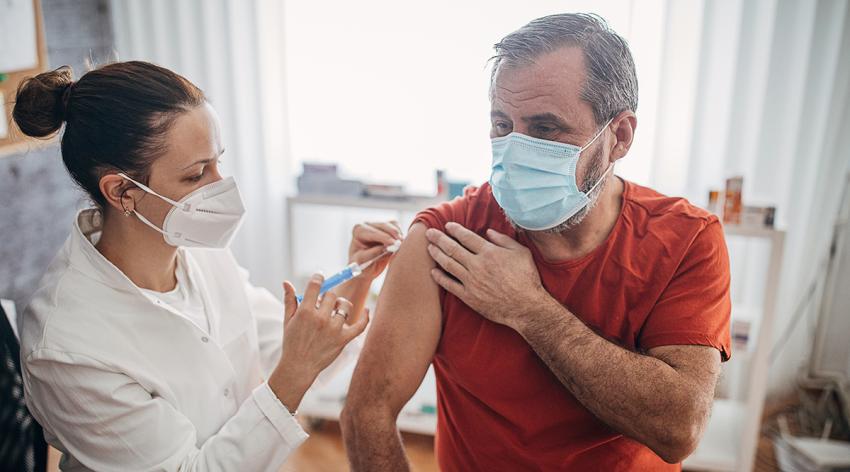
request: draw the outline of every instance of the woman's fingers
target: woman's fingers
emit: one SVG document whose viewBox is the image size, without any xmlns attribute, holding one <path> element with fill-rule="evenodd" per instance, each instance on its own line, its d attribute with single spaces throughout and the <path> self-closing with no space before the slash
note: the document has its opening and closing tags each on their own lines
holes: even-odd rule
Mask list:
<svg viewBox="0 0 850 472">
<path fill-rule="evenodd" d="M 306 287 L 302 301 L 303 305 L 309 307 L 314 307 L 317 305 L 319 293 L 321 289 L 321 286 L 324 281 L 324 278 L 322 274 L 317 273 L 312 275 L 312 276 Z"/>
<path fill-rule="evenodd" d="M 384 232 L 390 235 L 395 239 L 402 239 L 403 237 L 401 229 L 397 221 L 392 220 L 387 222 L 367 222 L 367 226 L 368 225 Z"/>
<path fill-rule="evenodd" d="M 364 331 L 370 320 L 370 311 L 368 308 L 364 308 L 364 313 L 353 325 L 344 325 L 342 328 L 343 338 L 346 344 L 358 336 Z"/>
<path fill-rule="evenodd" d="M 289 321 L 296 312 L 298 305 L 294 287 L 288 280 L 283 283 L 284 296 L 283 299 L 285 308 L 284 313 L 284 321 L 287 325 Z"/>
<path fill-rule="evenodd" d="M 368 246 L 377 245 L 388 246 L 392 244 L 401 237 L 400 230 L 387 223 L 368 223 L 364 224 L 359 224 L 354 227 L 353 233 L 353 237 L 356 242 L 363 246 Z"/>
<path fill-rule="evenodd" d="M 358 252 L 358 256 L 356 258 L 358 263 L 363 263 L 381 255 L 387 250 L 384 246 L 375 246 L 368 249 L 363 250 Z"/>
<path fill-rule="evenodd" d="M 323 318 L 330 317 L 336 304 L 336 301 L 338 297 L 335 293 L 329 291 L 324 294 L 319 305 L 318 312 L 318 316 Z"/>
<path fill-rule="evenodd" d="M 334 309 L 331 313 L 331 326 L 335 329 L 339 329 L 345 322 L 352 311 L 353 305 L 350 301 L 340 296 L 336 301 Z"/>
</svg>

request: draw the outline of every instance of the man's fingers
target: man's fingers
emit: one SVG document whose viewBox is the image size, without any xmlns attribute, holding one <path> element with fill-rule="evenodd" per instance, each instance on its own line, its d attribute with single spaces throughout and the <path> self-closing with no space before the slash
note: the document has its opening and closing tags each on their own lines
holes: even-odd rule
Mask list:
<svg viewBox="0 0 850 472">
<path fill-rule="evenodd" d="M 317 273 L 312 275 L 312 276 L 306 287 L 302 301 L 308 307 L 315 307 L 318 301 L 319 292 L 324 281 L 323 275 Z"/>
<path fill-rule="evenodd" d="M 480 236 L 457 223 L 453 222 L 448 222 L 445 227 L 449 235 L 450 235 L 473 253 L 478 254 L 490 243 Z"/>
<path fill-rule="evenodd" d="M 430 243 L 427 248 L 430 255 L 442 268 L 462 281 L 466 279 L 467 270 L 463 265 L 448 255 L 438 247 Z"/>
<path fill-rule="evenodd" d="M 486 233 L 489 240 L 495 244 L 503 248 L 512 249 L 520 247 L 524 247 L 520 243 L 506 235 L 502 233 L 496 231 L 492 229 L 488 229 Z"/>
<path fill-rule="evenodd" d="M 450 277 L 443 271 L 437 268 L 433 268 L 431 271 L 431 275 L 435 282 L 443 288 L 457 297 L 462 299 L 465 292 L 465 289 L 463 285 Z"/>
<path fill-rule="evenodd" d="M 285 316 L 284 319 L 285 324 L 289 322 L 289 321 L 295 313 L 297 309 L 298 305 L 294 287 L 289 281 L 285 281 L 283 284 L 284 295 L 283 299 L 285 308 L 284 313 Z"/>
<path fill-rule="evenodd" d="M 426 238 L 433 244 L 440 248 L 445 254 L 459 262 L 463 265 L 467 266 L 473 254 L 456 241 L 444 233 L 433 228 L 426 231 Z"/>
</svg>

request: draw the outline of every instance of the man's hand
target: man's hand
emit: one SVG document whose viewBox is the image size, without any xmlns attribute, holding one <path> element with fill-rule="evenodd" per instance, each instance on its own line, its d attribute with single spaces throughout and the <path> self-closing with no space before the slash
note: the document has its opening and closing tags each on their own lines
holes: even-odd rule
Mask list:
<svg viewBox="0 0 850 472">
<path fill-rule="evenodd" d="M 446 226 L 447 234 L 435 229 L 427 229 L 426 236 L 429 242 L 428 251 L 431 257 L 440 267 L 431 270 L 431 276 L 439 285 L 459 298 L 471 308 L 489 320 L 517 329 L 527 316 L 532 316 L 542 297 L 551 297 L 542 285 L 538 272 L 529 249 L 507 236 L 491 229 L 487 230 L 487 240 L 456 223 L 450 221 Z"/>
</svg>

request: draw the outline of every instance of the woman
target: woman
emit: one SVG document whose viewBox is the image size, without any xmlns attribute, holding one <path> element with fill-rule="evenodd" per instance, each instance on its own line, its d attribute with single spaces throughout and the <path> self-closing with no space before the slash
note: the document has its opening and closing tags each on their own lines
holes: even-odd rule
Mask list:
<svg viewBox="0 0 850 472">
<path fill-rule="evenodd" d="M 20 129 L 29 136 L 46 137 L 64 128 L 60 150 L 69 173 L 96 205 L 78 214 L 69 238 L 53 262 L 22 319 L 22 358 L 27 404 L 44 429 L 48 442 L 63 452 L 62 470 L 222 470 L 243 471 L 278 470 L 289 454 L 308 437 L 293 417 L 303 396 L 315 379 L 367 325 L 369 315 L 363 307 L 370 283 L 387 266 L 387 257 L 337 292 L 318 296 L 323 277 L 314 274 L 299 306 L 292 284 L 284 282 L 284 305 L 265 290 L 252 286 L 234 259 L 226 248 L 245 212 L 234 180 L 220 176 L 218 163 L 223 150 L 217 116 L 198 87 L 169 70 L 145 62 L 123 62 L 100 67 L 73 83 L 68 67 L 29 78 L 18 91 L 13 116 Z M 348 255 L 357 263 L 370 259 L 401 237 L 396 224 L 378 223 L 356 226 Z"/>
</svg>

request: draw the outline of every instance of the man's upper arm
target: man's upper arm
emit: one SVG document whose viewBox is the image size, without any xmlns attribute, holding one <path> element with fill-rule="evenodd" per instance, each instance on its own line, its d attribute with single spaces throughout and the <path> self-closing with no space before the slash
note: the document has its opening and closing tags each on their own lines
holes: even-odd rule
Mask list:
<svg viewBox="0 0 850 472">
<path fill-rule="evenodd" d="M 354 409 L 379 401 L 395 415 L 417 390 L 430 364 L 440 337 L 441 323 L 441 310 L 439 298 L 439 288 L 430 276 L 430 270 L 436 265 L 427 253 L 426 226 L 417 222 L 412 227 L 391 264 L 379 297 L 374 318 L 351 383 L 348 399 L 349 405 Z"/>
</svg>

